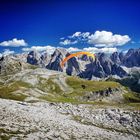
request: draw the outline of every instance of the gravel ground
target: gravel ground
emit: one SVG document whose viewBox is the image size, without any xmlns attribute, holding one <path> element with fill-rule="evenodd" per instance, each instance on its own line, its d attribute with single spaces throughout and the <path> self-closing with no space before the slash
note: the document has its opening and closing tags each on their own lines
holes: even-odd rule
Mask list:
<svg viewBox="0 0 140 140">
<path fill-rule="evenodd" d="M 38 140 L 43 139 L 50 140 L 75 140 L 73 139 L 80 140 L 102 140 L 106 139 L 115 140 L 140 140 L 140 112 L 136 111 L 126 111 L 121 109 L 111 108 L 106 109 L 104 108 L 95 108 L 90 105 L 75 105 L 64 103 L 66 104 L 58 103 L 41 102 L 35 103 L 30 103 L 14 101 L 10 100 L 0 99 L 0 133 L 1 139 L 7 138 L 11 139 Z"/>
</svg>

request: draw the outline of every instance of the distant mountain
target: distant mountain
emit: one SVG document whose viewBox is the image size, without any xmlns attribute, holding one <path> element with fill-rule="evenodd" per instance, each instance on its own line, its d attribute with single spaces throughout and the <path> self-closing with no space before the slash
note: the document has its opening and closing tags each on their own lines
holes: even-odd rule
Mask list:
<svg viewBox="0 0 140 140">
<path fill-rule="evenodd" d="M 66 72 L 69 75 L 77 75 L 81 77 L 89 80 L 95 78 L 93 77 L 103 78 L 113 75 L 121 77 L 127 76 L 128 73 L 121 67 L 124 66 L 125 66 L 129 68 L 136 66 L 136 67 L 140 67 L 140 49 L 131 49 L 125 54 L 121 52 L 114 52 L 113 54 L 109 55 L 104 53 L 100 53 L 96 54 L 96 58 L 95 61 L 87 56 L 84 55 L 76 58 L 74 57 L 67 61 L 64 67 L 64 69 L 61 68 L 60 63 L 66 56 L 70 55 L 70 53 L 66 51 L 66 49 L 59 48 L 61 49 L 59 49 L 57 48 L 52 55 L 50 55 L 46 53 L 43 53 L 46 55 L 41 55 L 37 52 L 33 51 L 29 52 L 28 56 L 27 57 L 27 62 L 33 65 L 39 65 L 48 69 L 53 70 Z"/>
<path fill-rule="evenodd" d="M 27 63 L 29 63 L 33 65 L 39 65 L 41 62 L 41 54 L 40 56 L 39 52 L 35 51 L 31 51 L 31 53 L 30 51 L 27 57 Z"/>
<path fill-rule="evenodd" d="M 135 66 L 140 67 L 140 48 L 138 49 L 132 49 L 128 50 L 128 51 L 125 55 L 123 61 L 122 59 L 122 64 L 127 67 L 131 67 Z"/>
<path fill-rule="evenodd" d="M 25 64 L 26 63 L 49 69 L 63 72 L 67 73 L 69 75 L 76 75 L 82 78 L 88 79 L 90 80 L 96 78 L 105 78 L 109 76 L 125 77 L 125 76 L 129 75 L 128 69 L 131 68 L 136 67 L 140 67 L 140 48 L 138 49 L 131 49 L 126 53 L 119 52 L 115 52 L 110 55 L 104 53 L 100 53 L 96 54 L 96 57 L 94 61 L 91 57 L 84 55 L 78 57 L 74 57 L 67 61 L 65 64 L 63 69 L 61 68 L 60 63 L 66 56 L 70 55 L 70 53 L 65 49 L 61 48 L 57 48 L 52 55 L 51 55 L 46 52 L 40 53 L 36 51 L 32 51 L 27 54 L 20 54 L 16 55 L 4 56 L 0 58 L 0 69 L 1 73 L 2 71 L 6 73 L 7 69 L 5 66 L 8 66 L 9 71 L 11 71 L 15 72 L 18 70 L 20 70 L 23 63 Z M 16 60 L 20 60 L 19 62 Z M 5 64 L 8 63 L 8 65 Z M 14 63 L 15 65 L 12 64 Z"/>
<path fill-rule="evenodd" d="M 60 65 L 60 63 L 63 59 L 64 57 L 65 59 L 65 55 L 66 56 L 68 52 L 64 49 L 56 49 L 54 53 L 52 54 L 49 62 L 46 66 L 46 68 L 59 71 L 62 71 L 62 69 Z"/>
</svg>

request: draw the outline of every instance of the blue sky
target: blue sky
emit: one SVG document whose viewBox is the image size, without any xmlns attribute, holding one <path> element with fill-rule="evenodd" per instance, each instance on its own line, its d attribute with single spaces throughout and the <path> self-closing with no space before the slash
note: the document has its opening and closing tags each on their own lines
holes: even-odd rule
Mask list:
<svg viewBox="0 0 140 140">
<path fill-rule="evenodd" d="M 0 3 L 0 53 L 4 52 L 5 50 L 17 52 L 21 52 L 25 48 L 29 48 L 37 46 L 43 47 L 44 46 L 52 46 L 56 47 L 58 46 L 68 48 L 76 48 L 81 49 L 91 47 L 96 48 L 116 48 L 120 50 L 126 50 L 129 48 L 138 48 L 140 45 L 140 2 L 135 0 L 72 0 L 11 0 L 2 0 Z M 83 33 L 87 33 L 88 31 L 90 35 L 84 40 L 81 40 Z M 77 38 L 72 38 L 72 35 L 77 32 L 81 32 Z M 112 40 L 116 39 L 114 44 L 106 44 Z M 109 40 L 104 39 L 104 34 L 108 39 L 108 34 L 110 37 Z M 114 36 L 116 34 L 120 35 L 117 40 Z M 14 43 L 13 38 L 18 45 L 10 44 Z M 100 32 L 98 37 L 94 34 Z M 61 43 L 65 41 L 66 39 L 68 43 Z M 126 34 L 129 38 L 124 37 Z M 112 33 L 111 37 L 109 33 Z M 123 43 L 119 41 L 124 41 Z M 6 41 L 10 41 L 10 43 Z"/>
</svg>

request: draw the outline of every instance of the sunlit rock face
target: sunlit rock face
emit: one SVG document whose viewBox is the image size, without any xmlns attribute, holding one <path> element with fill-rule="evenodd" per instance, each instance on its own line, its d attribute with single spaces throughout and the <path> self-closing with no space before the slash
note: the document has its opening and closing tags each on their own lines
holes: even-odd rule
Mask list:
<svg viewBox="0 0 140 140">
<path fill-rule="evenodd" d="M 103 78 L 107 77 L 111 75 L 115 75 L 121 77 L 127 76 L 127 71 L 126 71 L 121 67 L 123 66 L 130 67 L 128 68 L 135 67 L 139 67 L 140 65 L 140 49 L 131 49 L 126 53 L 120 52 L 113 52 L 115 53 L 108 55 L 110 54 L 100 53 L 96 54 L 96 59 L 94 60 L 91 58 L 85 55 L 77 57 L 74 57 L 70 59 L 64 64 L 64 68 L 61 68 L 60 64 L 62 60 L 70 54 L 66 49 L 61 48 L 57 48 L 52 55 L 48 54 L 49 53 L 40 54 L 37 52 L 33 51 L 29 52 L 28 56 L 27 57 L 27 62 L 33 65 L 38 65 L 42 67 L 44 67 L 48 69 L 53 70 L 65 72 L 69 75 L 77 75 L 83 78 L 89 79 L 89 80 L 93 78 L 94 77 Z"/>
</svg>

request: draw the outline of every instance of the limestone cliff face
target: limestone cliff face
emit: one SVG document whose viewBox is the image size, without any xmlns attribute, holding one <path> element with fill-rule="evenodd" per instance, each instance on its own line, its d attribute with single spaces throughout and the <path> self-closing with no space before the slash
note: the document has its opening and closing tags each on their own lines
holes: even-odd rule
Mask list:
<svg viewBox="0 0 140 140">
<path fill-rule="evenodd" d="M 76 75 L 82 78 L 88 79 L 90 80 L 94 78 L 94 77 L 101 78 L 106 78 L 106 77 L 114 75 L 115 76 L 123 77 L 127 76 L 128 73 L 127 72 L 122 66 L 124 66 L 128 68 L 136 67 L 140 67 L 140 49 L 130 49 L 126 54 L 122 53 L 116 52 L 110 55 L 104 53 L 100 53 L 96 54 L 96 58 L 94 61 L 93 59 L 89 57 L 84 55 L 82 56 L 72 58 L 66 62 L 63 69 L 61 68 L 60 63 L 66 56 L 70 55 L 70 53 L 65 49 L 61 48 L 57 48 L 52 55 L 49 54 L 45 52 L 43 53 L 42 54 L 36 51 L 32 51 L 27 54 L 29 55 L 22 55 L 22 56 L 21 58 L 19 53 L 18 57 L 20 60 L 20 58 L 25 61 L 25 58 L 26 58 L 28 64 L 37 65 L 40 67 L 46 68 L 52 70 L 61 71 L 66 73 L 69 75 Z M 5 61 L 7 64 L 10 58 L 8 57 L 12 57 L 11 61 L 16 58 L 17 60 L 17 57 L 13 56 L 6 56 L 5 59 L 3 56 L 1 59 L 1 65 L 0 69 L 2 70 L 4 66 L 3 64 Z M 18 66 L 20 64 L 17 64 L 17 68 Z M 4 62 L 2 59 L 4 58 Z M 24 58 L 23 57 L 23 56 L 26 57 Z"/>
</svg>

